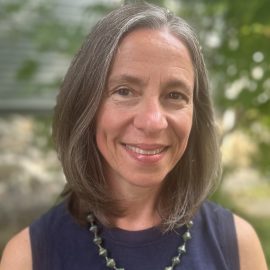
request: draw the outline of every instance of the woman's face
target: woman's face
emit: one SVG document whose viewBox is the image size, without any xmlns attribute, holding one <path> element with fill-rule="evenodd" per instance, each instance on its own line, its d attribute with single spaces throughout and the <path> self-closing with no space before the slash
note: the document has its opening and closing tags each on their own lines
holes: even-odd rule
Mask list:
<svg viewBox="0 0 270 270">
<path fill-rule="evenodd" d="M 96 140 L 98 148 L 105 160 L 106 176 L 115 189 L 125 186 L 136 187 L 158 187 L 180 159 L 185 151 L 192 125 L 194 77 L 193 67 L 188 50 L 182 42 L 171 34 L 166 29 L 160 30 L 140 29 L 130 33 L 121 41 L 108 76 L 105 96 L 97 115 L 96 130 Z"/>
</svg>

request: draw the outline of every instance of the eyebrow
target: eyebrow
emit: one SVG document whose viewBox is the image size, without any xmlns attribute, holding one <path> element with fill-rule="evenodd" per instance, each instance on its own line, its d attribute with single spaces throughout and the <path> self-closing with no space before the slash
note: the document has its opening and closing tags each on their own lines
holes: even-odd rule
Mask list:
<svg viewBox="0 0 270 270">
<path fill-rule="evenodd" d="M 167 83 L 165 83 L 166 87 L 172 88 L 176 88 L 179 87 L 189 93 L 192 93 L 193 89 L 190 84 L 185 81 L 187 80 L 179 79 L 174 79 L 172 80 L 171 80 Z"/>
<path fill-rule="evenodd" d="M 112 85 L 120 83 L 131 83 L 139 86 L 142 87 L 147 84 L 147 81 L 144 82 L 144 81 L 137 77 L 129 74 L 119 74 L 121 75 L 114 76 L 108 79 L 108 81 L 107 85 L 112 84 Z M 190 84 L 186 82 L 186 80 L 179 78 L 180 79 L 174 78 L 173 78 L 168 82 L 166 82 L 162 84 L 162 87 L 165 88 L 173 88 L 180 87 L 185 91 L 188 93 L 192 93 L 193 89 Z"/>
<path fill-rule="evenodd" d="M 138 86 L 142 86 L 146 84 L 140 79 L 138 77 L 127 74 L 121 74 L 108 79 L 108 84 L 116 84 L 120 82 L 120 83 L 124 83 L 126 82 L 138 85 Z"/>
</svg>

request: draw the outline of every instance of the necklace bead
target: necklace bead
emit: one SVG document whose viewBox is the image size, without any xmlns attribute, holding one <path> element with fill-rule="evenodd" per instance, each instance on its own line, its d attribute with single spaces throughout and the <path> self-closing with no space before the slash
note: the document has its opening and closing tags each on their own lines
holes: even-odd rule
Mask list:
<svg viewBox="0 0 270 270">
<path fill-rule="evenodd" d="M 185 232 L 183 236 L 184 241 L 190 240 L 191 239 L 191 235 L 189 231 L 189 230 Z"/>
<path fill-rule="evenodd" d="M 89 230 L 94 233 L 97 232 L 97 226 L 96 225 L 92 225 Z"/>
<path fill-rule="evenodd" d="M 89 231 L 93 233 L 94 237 L 93 241 L 98 248 L 98 254 L 105 259 L 106 265 L 108 268 L 116 270 L 125 270 L 125 268 L 118 268 L 114 259 L 109 257 L 108 256 L 108 251 L 102 245 L 102 239 L 98 234 L 98 228 L 96 224 L 95 223 L 95 218 L 93 214 L 89 214 L 86 218 L 87 220 L 90 224 Z M 182 236 L 184 243 L 177 248 L 178 254 L 178 255 L 172 258 L 171 261 L 171 265 L 164 268 L 164 270 L 173 270 L 176 266 L 180 264 L 181 260 L 181 256 L 186 253 L 186 242 L 192 238 L 191 236 L 190 229 L 192 227 L 193 223 L 192 221 L 189 221 L 186 225 L 187 230 L 186 231 Z"/>
<path fill-rule="evenodd" d="M 177 265 L 181 262 L 180 261 L 179 255 L 177 256 L 172 258 L 172 266 L 176 266 Z"/>
<path fill-rule="evenodd" d="M 182 246 L 178 247 L 178 253 L 181 254 L 186 253 L 186 247 L 184 243 Z"/>
<path fill-rule="evenodd" d="M 100 247 L 99 250 L 99 255 L 105 257 L 107 256 L 107 250 L 104 248 Z"/>
<path fill-rule="evenodd" d="M 96 245 L 100 245 L 102 243 L 102 239 L 100 237 L 96 236 L 95 236 L 93 242 L 94 240 L 94 242 Z"/>
<path fill-rule="evenodd" d="M 115 268 L 116 264 L 114 260 L 114 259 L 106 257 L 106 265 L 110 268 Z"/>
</svg>

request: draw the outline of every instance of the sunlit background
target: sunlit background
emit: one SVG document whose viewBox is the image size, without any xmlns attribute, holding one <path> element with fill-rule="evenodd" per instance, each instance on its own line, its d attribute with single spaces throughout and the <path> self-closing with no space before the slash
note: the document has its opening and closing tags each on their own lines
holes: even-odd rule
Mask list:
<svg viewBox="0 0 270 270">
<path fill-rule="evenodd" d="M 16 232 L 28 224 L 54 204 L 63 187 L 64 179 L 50 138 L 51 128 L 51 119 L 58 89 L 72 57 L 95 22 L 106 13 L 123 3 L 117 0 L 105 1 L 95 0 L 0 0 L 0 253 L 5 242 Z M 223 177 L 221 187 L 214 195 L 212 199 L 231 209 L 251 222 L 258 232 L 270 266 L 270 15 L 270 0 L 192 0 L 150 1 L 165 6 L 186 19 L 192 25 L 199 36 L 207 63 L 218 125 L 220 130 L 223 159 Z"/>
</svg>

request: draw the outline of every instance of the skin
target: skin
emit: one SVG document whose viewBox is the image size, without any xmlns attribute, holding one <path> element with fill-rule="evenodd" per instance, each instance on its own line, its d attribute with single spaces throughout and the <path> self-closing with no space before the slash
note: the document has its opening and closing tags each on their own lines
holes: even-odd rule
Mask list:
<svg viewBox="0 0 270 270">
<path fill-rule="evenodd" d="M 155 200 L 165 176 L 182 156 L 185 150 L 191 128 L 193 107 L 192 101 L 194 76 L 192 66 L 188 52 L 183 44 L 165 30 L 149 30 L 145 29 L 135 31 L 126 36 L 121 43 L 108 78 L 108 82 L 105 99 L 98 113 L 98 122 L 96 136 L 98 147 L 106 161 L 106 174 L 117 197 L 125 203 L 131 211 L 125 218 L 115 220 L 116 226 L 130 230 L 136 230 L 155 225 L 159 222 L 159 216 L 154 212 Z M 260 242 L 253 228 L 244 220 L 234 215 L 239 250 L 241 270 L 267 270 L 267 267 Z M 0 270 L 32 270 L 32 258 L 28 227 L 10 240 L 5 248 L 0 266 Z"/>
</svg>

